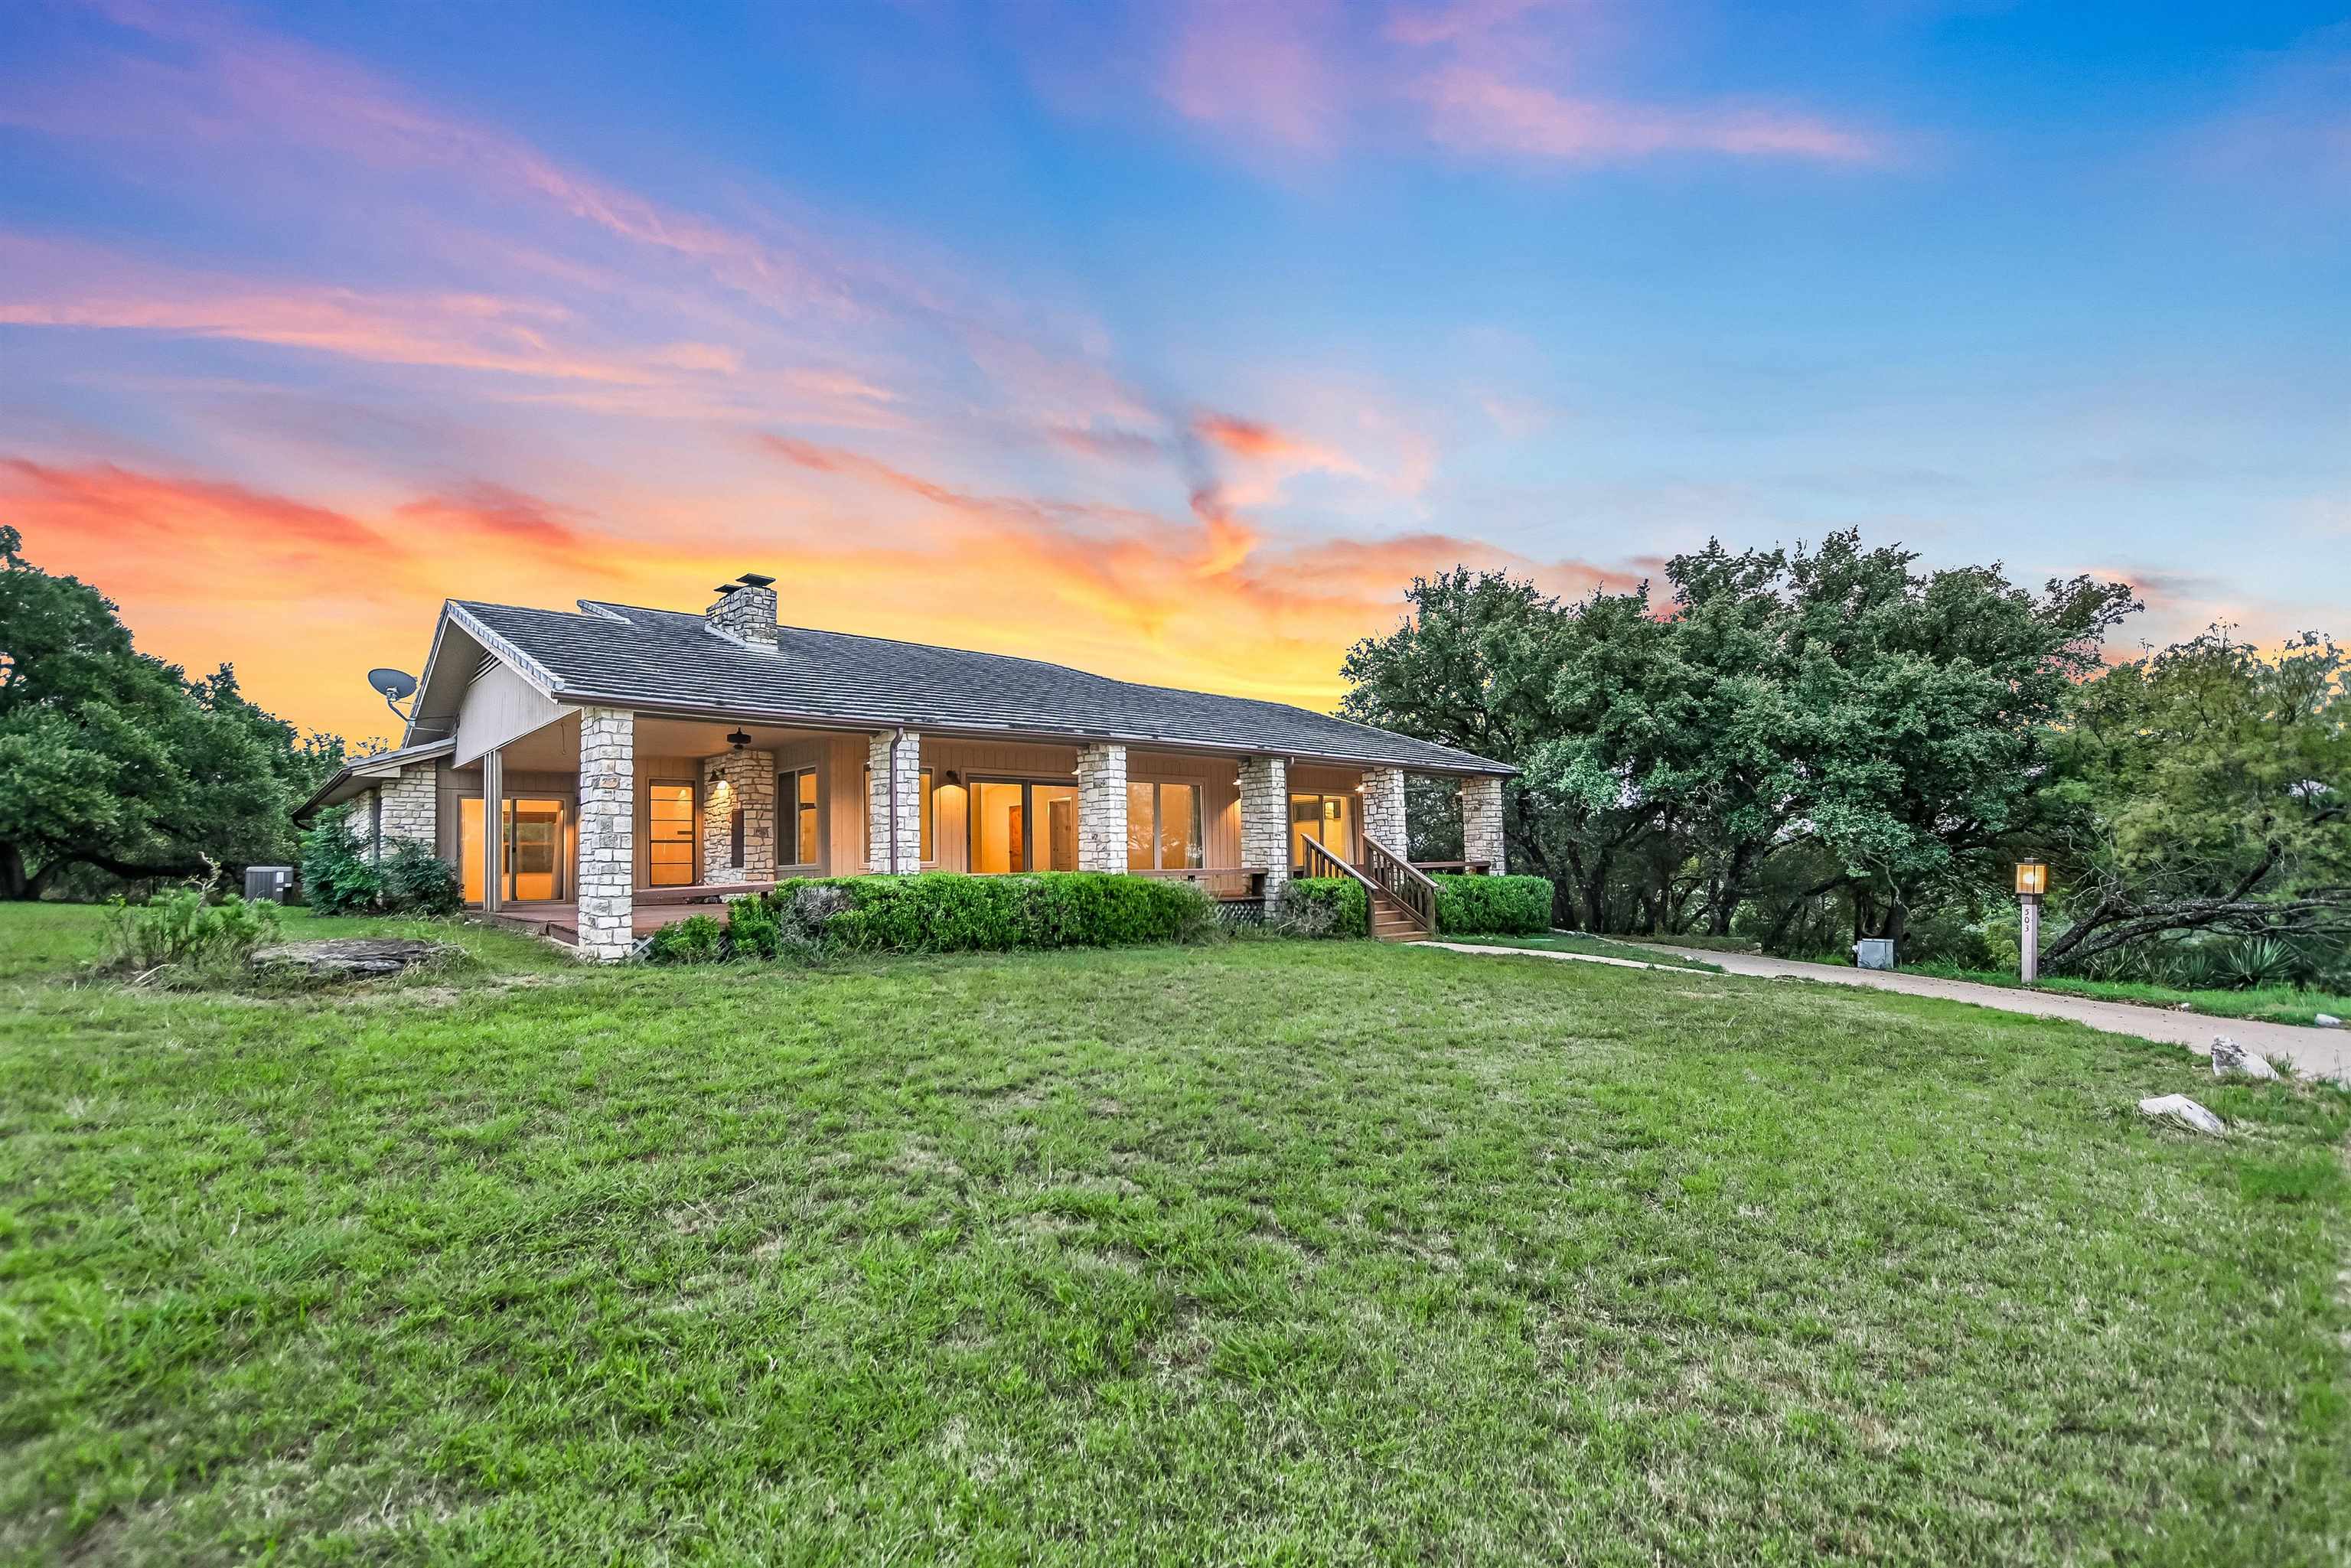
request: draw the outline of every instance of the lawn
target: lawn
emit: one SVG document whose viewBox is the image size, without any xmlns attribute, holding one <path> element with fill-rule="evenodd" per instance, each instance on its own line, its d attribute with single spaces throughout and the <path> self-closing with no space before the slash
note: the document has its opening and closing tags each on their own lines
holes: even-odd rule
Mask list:
<svg viewBox="0 0 2351 1568">
<path fill-rule="evenodd" d="M 313 999 L 156 994 L 68 984 L 62 968 L 95 935 L 86 911 L 0 910 L 0 1556 L 29 1561 L 984 1562 L 2341 1562 L 2351 1542 L 2344 1094 L 2304 1086 L 2220 1087 L 2187 1054 L 2052 1022 L 1893 995 L 1343 942 L 858 962 L 812 970 L 573 970 L 522 940 L 476 933 L 472 971 Z M 2236 1124 L 2225 1143 L 2150 1128 L 2132 1102 L 2189 1091 Z"/>
<path fill-rule="evenodd" d="M 2062 976 L 2043 976 L 2036 983 L 2036 988 L 2161 1008 L 2172 1008 L 2211 1016 L 2307 1025 L 2322 1013 L 2351 1020 L 2351 997 L 2282 985 L 2234 990 L 2193 990 L 2138 982 L 2093 980 Z M 2011 988 L 2021 988 L 2022 982 L 2013 971 L 1979 971 L 1941 965 L 1907 966 L 1917 972 Z"/>
</svg>

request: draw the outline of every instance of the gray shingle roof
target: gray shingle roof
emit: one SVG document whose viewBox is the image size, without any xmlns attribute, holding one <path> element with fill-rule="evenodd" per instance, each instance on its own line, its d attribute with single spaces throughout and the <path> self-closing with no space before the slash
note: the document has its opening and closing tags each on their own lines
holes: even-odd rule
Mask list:
<svg viewBox="0 0 2351 1568">
<path fill-rule="evenodd" d="M 1284 704 L 1118 681 L 1035 660 L 795 627 L 781 627 L 776 650 L 749 646 L 707 629 L 701 615 L 583 601 L 579 614 L 458 600 L 453 603 L 546 672 L 562 702 L 606 698 L 616 706 L 715 711 L 720 715 L 898 724 L 919 729 L 1150 741 L 1449 773 L 1510 773 L 1508 764 Z"/>
</svg>

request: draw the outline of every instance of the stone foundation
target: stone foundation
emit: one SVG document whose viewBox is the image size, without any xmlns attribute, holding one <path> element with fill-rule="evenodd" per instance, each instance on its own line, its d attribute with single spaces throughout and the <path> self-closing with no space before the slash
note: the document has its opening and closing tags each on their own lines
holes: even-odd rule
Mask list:
<svg viewBox="0 0 2351 1568">
<path fill-rule="evenodd" d="M 423 844 L 427 850 L 437 852 L 438 766 L 434 761 L 409 764 L 376 787 L 377 852 L 387 852 L 394 842 L 404 840 Z"/>
</svg>

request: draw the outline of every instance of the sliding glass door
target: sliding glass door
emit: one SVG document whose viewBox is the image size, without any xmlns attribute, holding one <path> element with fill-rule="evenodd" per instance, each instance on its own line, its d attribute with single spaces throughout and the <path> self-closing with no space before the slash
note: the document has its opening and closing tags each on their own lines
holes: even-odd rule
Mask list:
<svg viewBox="0 0 2351 1568">
<path fill-rule="evenodd" d="M 1023 781 L 973 779 L 969 786 L 969 867 L 978 873 L 1078 869 L 1078 801 L 1076 786 Z"/>
<path fill-rule="evenodd" d="M 510 902 L 549 902 L 562 897 L 568 886 L 565 848 L 565 802 L 556 799 L 511 797 L 502 800 L 502 899 Z M 484 801 L 478 795 L 460 798 L 460 864 L 465 901 L 477 904 L 484 901 Z"/>
</svg>

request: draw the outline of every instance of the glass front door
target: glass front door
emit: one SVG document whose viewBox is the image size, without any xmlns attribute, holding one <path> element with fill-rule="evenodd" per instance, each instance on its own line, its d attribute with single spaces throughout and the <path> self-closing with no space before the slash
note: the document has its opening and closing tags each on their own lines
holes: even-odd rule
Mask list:
<svg viewBox="0 0 2351 1568">
<path fill-rule="evenodd" d="M 1015 781 L 974 779 L 969 786 L 969 865 L 974 873 L 1078 869 L 1078 799 L 1076 786 Z"/>
<path fill-rule="evenodd" d="M 548 902 L 561 897 L 566 885 L 564 843 L 564 802 L 553 799 L 507 798 L 502 801 L 502 899 L 510 902 Z M 460 864 L 465 902 L 477 904 L 484 901 L 484 801 L 478 795 L 460 799 Z"/>
<path fill-rule="evenodd" d="M 688 885 L 695 882 L 695 786 L 689 782 L 672 783 L 657 782 L 649 786 L 649 820 L 647 825 L 649 883 L 655 886 Z"/>
<path fill-rule="evenodd" d="M 1291 860 L 1293 874 L 1305 875 L 1329 874 L 1328 865 L 1309 866 L 1303 841 L 1311 837 L 1347 862 L 1353 863 L 1353 797 L 1348 795 L 1295 794 L 1290 797 Z"/>
</svg>

